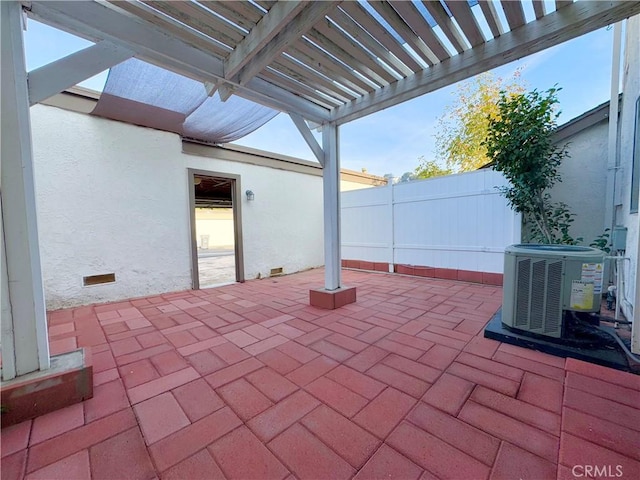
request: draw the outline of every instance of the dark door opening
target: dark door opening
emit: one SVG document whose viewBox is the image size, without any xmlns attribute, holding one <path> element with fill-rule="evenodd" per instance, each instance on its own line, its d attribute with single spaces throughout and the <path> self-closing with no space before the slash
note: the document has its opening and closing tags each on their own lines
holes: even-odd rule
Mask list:
<svg viewBox="0 0 640 480">
<path fill-rule="evenodd" d="M 239 177 L 228 175 L 222 175 L 205 172 L 190 170 L 190 178 L 191 202 L 193 285 L 195 289 L 219 286 L 243 280 L 241 232 L 239 218 Z"/>
</svg>

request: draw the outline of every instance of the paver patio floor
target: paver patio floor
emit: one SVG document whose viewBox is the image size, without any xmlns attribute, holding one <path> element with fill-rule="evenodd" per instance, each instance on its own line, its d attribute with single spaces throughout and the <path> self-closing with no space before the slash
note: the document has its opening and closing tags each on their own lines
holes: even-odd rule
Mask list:
<svg viewBox="0 0 640 480">
<path fill-rule="evenodd" d="M 95 395 L 93 399 L 2 430 L 2 478 L 55 479 L 89 478 L 98 479 L 290 479 L 398 478 L 403 479 L 557 479 L 584 478 L 587 466 L 598 466 L 600 475 L 628 479 L 640 479 L 640 377 L 577 361 L 563 359 L 482 338 L 482 328 L 502 303 L 500 287 L 434 279 L 345 271 L 344 284 L 357 287 L 358 302 L 331 312 L 308 306 L 308 290 L 323 285 L 323 270 L 205 290 L 185 292 L 53 312 L 49 316 L 52 353 L 87 345 L 93 351 Z"/>
</svg>

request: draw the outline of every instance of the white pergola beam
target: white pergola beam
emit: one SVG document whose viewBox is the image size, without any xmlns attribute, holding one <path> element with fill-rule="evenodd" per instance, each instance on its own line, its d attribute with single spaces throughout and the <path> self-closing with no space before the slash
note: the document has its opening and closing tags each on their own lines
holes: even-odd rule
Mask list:
<svg viewBox="0 0 640 480">
<path fill-rule="evenodd" d="M 324 152 L 322 148 L 319 144 L 305 121 L 303 117 L 298 114 L 289 112 L 289 116 L 318 160 L 322 167 L 325 165 Z"/>
<path fill-rule="evenodd" d="M 164 33 L 161 29 L 145 21 L 116 9 L 94 1 L 68 2 L 53 2 L 40 0 L 31 2 L 27 12 L 37 20 L 96 42 L 107 40 L 126 49 L 134 51 L 136 57 L 205 83 L 224 80 L 223 61 L 210 53 Z M 259 78 L 253 78 L 242 88 L 238 88 L 236 94 L 260 104 L 282 111 L 296 111 L 304 115 L 308 119 L 322 123 L 327 121 L 330 115 L 328 110 Z"/>
<path fill-rule="evenodd" d="M 455 56 L 416 74 L 382 88 L 339 107 L 332 111 L 332 121 L 343 124 L 409 100 L 537 52 L 634 15 L 640 13 L 640 2 L 632 2 L 619 0 L 610 2 L 588 1 L 576 2 L 533 22 L 527 24 L 479 46 Z"/>
<path fill-rule="evenodd" d="M 248 49 L 251 56 L 240 71 L 236 75 L 226 78 L 231 78 L 241 85 L 245 85 L 275 59 L 291 44 L 296 41 L 306 32 L 325 16 L 328 11 L 332 9 L 337 2 L 333 1 L 298 2 L 286 2 L 278 1 L 250 33 L 247 37 L 248 39 L 255 30 L 259 41 L 264 36 L 270 37 L 270 41 L 262 42 L 259 49 Z M 289 18 L 286 22 L 280 18 L 284 14 L 276 12 L 270 31 L 267 25 L 262 30 L 262 34 L 259 30 L 264 21 L 276 7 L 281 11 L 289 12 Z M 288 3 L 302 3 L 298 7 L 290 11 L 291 7 L 287 6 Z M 232 57 L 243 46 L 244 40 L 234 51 Z M 228 73 L 225 68 L 225 76 Z"/>
<path fill-rule="evenodd" d="M 341 287 L 341 254 L 340 211 L 340 173 L 339 150 L 339 127 L 334 123 L 324 124 L 322 133 L 324 157 L 323 180 L 324 220 L 324 249 L 325 271 L 325 289 L 329 291 L 336 290 Z"/>
<path fill-rule="evenodd" d="M 208 97 L 212 97 L 216 92 L 218 89 L 218 82 L 204 82 L 204 84 L 205 90 L 208 96 Z"/>
<path fill-rule="evenodd" d="M 53 62 L 33 70 L 28 75 L 29 100 L 30 105 L 34 105 L 79 83 L 134 56 L 133 51 L 114 44 L 108 41 L 103 41 Z"/>
<path fill-rule="evenodd" d="M 0 5 L 0 27 L 2 48 L 0 56 L 1 96 L 1 122 L 2 140 L 0 148 L 0 172 L 3 244 L 2 261 L 7 260 L 1 275 L 8 280 L 3 288 L 2 310 L 9 309 L 11 313 L 2 319 L 2 340 L 3 380 L 50 367 L 45 304 L 39 250 L 36 211 L 36 198 L 33 166 L 28 92 L 22 32 L 22 6 L 17 2 L 2 1 Z M 3 298 L 8 293 L 8 299 Z"/>
<path fill-rule="evenodd" d="M 278 2 L 272 7 L 232 52 L 224 63 L 224 69 L 225 77 L 229 79 L 233 78 L 241 69 L 261 52 L 274 37 L 279 33 L 298 15 L 305 5 L 302 1 L 297 1 Z"/>
<path fill-rule="evenodd" d="M 221 81 L 218 86 L 218 92 L 220 99 L 225 103 L 235 92 L 237 90 L 235 86 Z"/>
</svg>

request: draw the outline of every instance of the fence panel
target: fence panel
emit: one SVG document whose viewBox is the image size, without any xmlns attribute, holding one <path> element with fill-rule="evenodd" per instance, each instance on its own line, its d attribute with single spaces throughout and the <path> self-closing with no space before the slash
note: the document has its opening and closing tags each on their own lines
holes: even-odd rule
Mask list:
<svg viewBox="0 0 640 480">
<path fill-rule="evenodd" d="M 380 262 L 393 263 L 393 252 L 392 185 L 344 192 L 341 197 L 342 258 L 364 260 L 374 262 Z"/>
<path fill-rule="evenodd" d="M 512 211 L 495 187 L 507 184 L 504 176 L 490 169 L 364 190 L 342 193 L 342 230 L 343 258 L 348 259 L 494 273 L 500 273 L 503 269 L 503 253 L 506 246 L 520 241 L 520 216 Z"/>
</svg>

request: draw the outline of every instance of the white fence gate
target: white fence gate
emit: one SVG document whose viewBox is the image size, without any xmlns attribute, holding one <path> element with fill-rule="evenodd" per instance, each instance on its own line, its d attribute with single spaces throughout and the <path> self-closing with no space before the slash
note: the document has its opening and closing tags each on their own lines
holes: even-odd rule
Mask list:
<svg viewBox="0 0 640 480">
<path fill-rule="evenodd" d="M 342 258 L 352 260 L 496 273 L 503 272 L 503 254 L 506 246 L 521 242 L 521 217 L 509 208 L 505 199 L 495 187 L 508 184 L 502 175 L 492 170 L 486 169 L 478 171 L 380 187 L 343 192 L 341 198 L 342 242 Z"/>
</svg>

